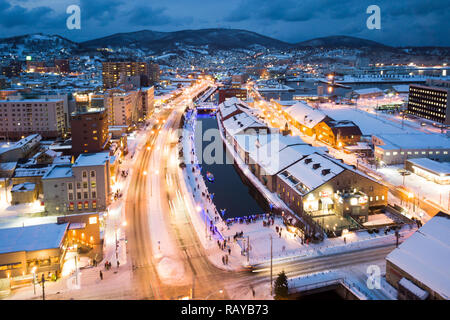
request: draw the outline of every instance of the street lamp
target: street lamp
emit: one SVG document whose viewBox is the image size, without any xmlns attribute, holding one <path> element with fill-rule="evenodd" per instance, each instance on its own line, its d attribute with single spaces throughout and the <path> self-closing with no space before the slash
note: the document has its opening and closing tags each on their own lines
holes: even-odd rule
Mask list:
<svg viewBox="0 0 450 320">
<path fill-rule="evenodd" d="M 36 285 L 35 287 L 36 283 L 36 266 L 34 266 L 31 271 L 33 275 L 33 282 L 34 296 L 36 293 Z"/>
</svg>

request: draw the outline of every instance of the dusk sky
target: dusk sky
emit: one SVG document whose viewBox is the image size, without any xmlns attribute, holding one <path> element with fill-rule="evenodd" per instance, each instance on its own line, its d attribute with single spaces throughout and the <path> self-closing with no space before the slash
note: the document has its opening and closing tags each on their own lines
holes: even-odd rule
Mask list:
<svg viewBox="0 0 450 320">
<path fill-rule="evenodd" d="M 38 32 L 62 35 L 74 41 L 82 41 L 104 36 L 119 32 L 128 32 L 146 29 L 158 31 L 174 31 L 186 29 L 217 28 L 230 28 L 245 29 L 292 43 L 330 35 L 346 35 L 360 37 L 395 46 L 450 46 L 450 0 L 418 0 L 396 1 L 354 0 L 347 1 L 327 0 L 229 0 L 225 1 L 205 0 L 130 0 L 0 0 L 0 37 L 5 37 Z M 67 30 L 66 25 L 66 8 L 72 4 L 78 4 L 81 9 L 81 30 Z M 378 5 L 381 10 L 381 30 L 369 30 L 366 26 L 366 21 L 369 16 L 366 12 L 368 5 Z"/>
</svg>

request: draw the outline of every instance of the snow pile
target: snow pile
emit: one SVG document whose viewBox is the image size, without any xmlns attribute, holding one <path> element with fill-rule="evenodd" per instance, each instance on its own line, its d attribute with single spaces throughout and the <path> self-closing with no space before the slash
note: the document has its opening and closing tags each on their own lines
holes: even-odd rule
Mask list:
<svg viewBox="0 0 450 320">
<path fill-rule="evenodd" d="M 168 257 L 164 257 L 158 262 L 157 267 L 158 274 L 162 279 L 163 281 L 168 282 L 178 282 L 183 279 L 185 272 L 183 264 L 179 261 L 172 259 Z"/>
</svg>

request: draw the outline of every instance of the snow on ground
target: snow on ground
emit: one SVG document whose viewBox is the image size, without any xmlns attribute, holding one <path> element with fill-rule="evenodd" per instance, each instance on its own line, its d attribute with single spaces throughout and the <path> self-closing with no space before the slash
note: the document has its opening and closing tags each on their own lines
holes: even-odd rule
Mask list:
<svg viewBox="0 0 450 320">
<path fill-rule="evenodd" d="M 119 175 L 114 187 L 120 189 L 123 193 L 123 197 L 113 202 L 110 206 L 106 218 L 104 234 L 103 260 L 95 267 L 91 266 L 89 260 L 85 257 L 80 256 L 77 263 L 78 271 L 78 281 L 75 265 L 75 252 L 67 252 L 61 278 L 54 282 L 45 282 L 46 299 L 50 300 L 55 299 L 138 299 L 131 285 L 132 281 L 131 263 L 128 262 L 125 242 L 124 217 L 124 208 L 122 200 L 126 197 L 126 193 L 128 189 L 129 179 Z M 16 226 L 49 223 L 56 223 L 57 216 L 36 217 L 24 216 L 3 216 L 4 211 L 0 210 L 0 227 L 12 227 Z M 125 158 L 120 166 L 121 170 L 129 171 L 130 178 L 136 157 L 131 158 L 138 146 L 142 144 L 146 136 L 144 132 L 139 131 L 128 141 L 129 153 Z M 42 290 L 40 285 L 36 285 L 36 295 L 31 284 L 25 287 L 14 289 L 8 299 L 42 299 Z M 112 270 L 105 270 L 104 262 L 109 260 L 112 264 Z M 117 252 L 118 260 L 115 247 L 116 231 L 119 245 Z M 99 275 L 101 270 L 103 274 L 103 281 Z M 117 270 L 117 260 L 121 263 Z"/>
<path fill-rule="evenodd" d="M 158 260 L 157 269 L 158 273 L 162 281 L 168 284 L 173 283 L 180 284 L 181 281 L 188 281 L 185 276 L 185 271 L 183 267 L 183 263 L 176 257 L 179 256 L 177 244 L 171 234 L 171 227 L 168 223 L 166 216 L 168 212 L 163 212 L 161 205 L 161 196 L 159 186 L 159 173 L 153 172 L 147 175 L 148 184 L 151 189 L 151 193 L 147 200 L 149 211 L 149 219 L 148 219 L 153 256 Z M 163 158 L 166 152 L 152 152 L 149 168 L 158 168 L 161 161 L 167 161 Z M 154 146 L 160 147 L 165 138 L 163 135 L 167 134 L 167 129 L 173 121 L 175 119 L 171 116 L 166 122 L 163 129 L 158 136 Z"/>
<path fill-rule="evenodd" d="M 450 201 L 450 185 L 441 185 L 428 180 L 413 173 L 408 176 L 405 176 L 405 187 L 409 190 L 413 190 L 416 196 L 422 201 L 428 199 L 434 202 L 444 208 L 450 208 L 449 199 Z M 382 168 L 377 171 L 382 174 L 385 180 L 392 184 L 399 186 L 403 184 L 403 178 L 398 171 L 398 169 L 403 168 L 403 165 L 393 165 Z"/>
<path fill-rule="evenodd" d="M 297 245 L 292 250 L 287 247 L 283 252 L 282 247 L 287 242 L 283 239 L 293 237 L 286 230 L 282 235 L 283 242 L 273 246 L 278 250 L 273 250 L 274 263 L 290 260 L 297 260 L 310 257 L 350 252 L 378 246 L 383 246 L 395 244 L 396 240 L 394 232 L 390 231 L 385 236 L 384 232 L 370 234 L 366 231 L 352 232 L 340 237 L 326 239 L 322 242 L 317 244 L 303 244 L 297 239 Z M 250 250 L 250 256 L 251 264 L 267 264 L 270 259 L 270 235 L 267 233 L 267 240 L 261 239 L 254 241 L 253 249 Z M 401 240 L 403 241 L 414 233 L 417 229 L 416 227 L 405 226 L 400 230 Z M 247 233 L 244 228 L 244 235 Z M 252 237 L 249 242 L 252 243 Z"/>
<path fill-rule="evenodd" d="M 288 279 L 288 284 L 290 292 L 297 292 L 309 290 L 337 284 L 339 283 L 355 294 L 360 300 L 396 300 L 397 295 L 396 290 L 386 282 L 385 275 L 385 260 L 381 260 L 375 262 L 360 264 L 349 267 L 347 267 L 304 275 Z"/>
<path fill-rule="evenodd" d="M 392 231 L 386 235 L 382 232 L 378 234 L 370 234 L 365 231 L 359 232 L 353 232 L 339 238 L 327 239 L 318 244 L 302 244 L 300 239 L 287 231 L 280 218 L 276 218 L 273 226 L 263 228 L 262 219 L 248 224 L 235 222 L 228 227 L 223 222 L 221 218 L 215 224 L 222 237 L 229 240 L 232 250 L 232 258 L 229 266 L 223 266 L 220 260 L 222 252 L 218 252 L 211 249 L 211 241 L 206 240 L 204 218 L 199 214 L 205 210 L 195 210 L 199 203 L 208 210 L 211 220 L 218 214 L 213 204 L 201 196 L 201 192 L 208 193 L 202 177 L 197 169 L 193 174 L 190 170 L 183 170 L 187 188 L 194 197 L 187 195 L 191 202 L 188 206 L 194 225 L 206 250 L 210 252 L 209 256 L 212 263 L 221 268 L 238 267 L 246 264 L 247 256 L 242 255 L 242 250 L 247 248 L 247 237 L 250 237 L 250 264 L 258 264 L 265 263 L 270 260 L 270 236 L 272 236 L 273 256 L 275 260 L 296 259 L 318 255 L 323 255 L 356 250 L 377 246 L 387 245 L 395 243 L 395 236 Z M 193 116 L 187 123 L 187 128 L 183 132 L 183 147 L 186 163 L 195 160 L 195 153 L 189 152 L 193 150 L 192 136 L 193 132 L 192 123 Z M 401 232 L 405 239 L 417 229 L 406 227 Z M 233 235 L 242 231 L 244 238 L 234 242 Z M 283 228 L 281 238 L 276 231 L 276 226 Z M 196 183 L 200 183 L 200 189 L 193 190 Z M 232 245 L 237 243 L 239 247 Z M 236 252 L 238 256 L 234 257 Z"/>
</svg>

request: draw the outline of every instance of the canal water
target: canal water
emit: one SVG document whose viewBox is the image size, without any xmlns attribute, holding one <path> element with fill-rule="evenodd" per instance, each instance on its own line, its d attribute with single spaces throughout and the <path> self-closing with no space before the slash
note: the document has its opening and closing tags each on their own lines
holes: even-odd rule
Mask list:
<svg viewBox="0 0 450 320">
<path fill-rule="evenodd" d="M 204 160 L 200 165 L 202 174 L 204 178 L 210 194 L 213 194 L 213 201 L 219 213 L 225 208 L 223 215 L 224 219 L 247 216 L 269 212 L 269 210 L 265 200 L 240 171 L 236 164 L 227 164 L 225 156 L 232 160 L 232 155 L 227 154 L 226 148 L 223 144 L 220 136 L 216 135 L 214 137 L 221 140 L 219 145 L 223 148 L 222 152 L 223 156 L 221 163 L 207 164 Z M 201 139 L 202 143 L 202 150 L 205 150 L 206 146 L 212 143 L 211 141 L 205 141 L 199 136 L 201 131 L 202 137 L 208 129 L 218 129 L 216 116 L 208 114 L 199 114 L 197 119 L 198 121 L 195 133 L 197 139 Z M 207 171 L 214 175 L 214 182 L 209 182 L 206 176 Z M 202 151 L 197 149 L 197 154 Z M 211 155 L 215 156 L 214 150 Z"/>
</svg>

